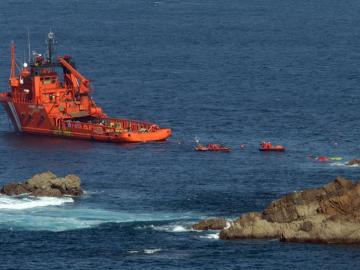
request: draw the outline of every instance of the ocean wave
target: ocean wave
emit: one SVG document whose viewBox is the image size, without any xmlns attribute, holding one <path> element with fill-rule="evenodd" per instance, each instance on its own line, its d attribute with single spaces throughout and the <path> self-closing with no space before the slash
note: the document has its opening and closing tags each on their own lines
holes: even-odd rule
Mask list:
<svg viewBox="0 0 360 270">
<path fill-rule="evenodd" d="M 22 197 L 24 198 L 16 197 L 11 197 L 3 195 L 4 196 L 0 196 L 0 209 L 17 210 L 21 210 L 35 208 L 40 207 L 53 206 L 57 206 L 62 205 L 66 203 L 73 203 L 74 201 L 72 198 L 68 197 L 63 197 L 59 198 L 55 197 Z"/>
<path fill-rule="evenodd" d="M 209 239 L 213 239 L 218 240 L 219 238 L 219 233 L 213 233 L 211 234 L 207 234 L 199 236 L 201 238 Z"/>
<path fill-rule="evenodd" d="M 138 226 L 137 229 L 152 229 L 156 231 L 171 232 L 176 232 L 174 233 L 183 232 L 195 231 L 191 228 L 190 224 L 174 224 L 160 225 L 156 225 L 150 224 L 152 225 Z"/>
<path fill-rule="evenodd" d="M 152 254 L 160 252 L 162 249 L 160 248 L 157 248 L 153 249 L 144 249 L 144 253 L 147 254 Z"/>
<path fill-rule="evenodd" d="M 174 232 L 185 232 L 193 230 L 189 227 L 181 225 L 175 224 L 172 225 L 170 225 L 156 226 L 152 225 L 152 228 L 157 231 Z"/>
<path fill-rule="evenodd" d="M 144 254 L 150 255 L 162 251 L 162 249 L 160 248 L 153 248 L 151 249 L 144 249 L 143 251 L 135 250 L 131 250 L 127 251 L 127 253 L 132 255 L 139 254 L 143 255 Z"/>
<path fill-rule="evenodd" d="M 101 209 L 89 206 L 88 207 L 73 203 L 74 199 L 70 197 L 53 198 L 51 197 L 18 197 L 0 196 L 0 229 L 35 231 L 41 230 L 52 231 L 63 231 L 96 227 L 102 224 L 109 223 L 144 222 L 179 220 L 188 218 L 189 217 L 178 213 L 152 212 L 150 213 L 142 212 L 136 212 L 116 211 Z M 173 230 L 182 230 L 182 228 L 174 226 Z"/>
<path fill-rule="evenodd" d="M 329 166 L 334 166 L 347 167 L 352 168 L 356 167 L 359 167 L 359 164 L 349 165 L 347 165 L 347 162 L 334 162 L 329 164 L 331 165 Z"/>
<path fill-rule="evenodd" d="M 177 223 L 162 225 L 154 225 L 154 224 L 142 226 L 138 226 L 137 229 L 152 229 L 156 231 L 170 232 L 173 233 L 192 232 L 203 232 L 200 230 L 196 230 L 191 227 L 191 226 L 193 223 L 188 221 L 188 222 L 185 221 L 181 223 Z M 231 225 L 231 221 L 227 220 L 225 229 L 228 229 Z M 217 230 L 212 230 L 215 231 Z"/>
</svg>

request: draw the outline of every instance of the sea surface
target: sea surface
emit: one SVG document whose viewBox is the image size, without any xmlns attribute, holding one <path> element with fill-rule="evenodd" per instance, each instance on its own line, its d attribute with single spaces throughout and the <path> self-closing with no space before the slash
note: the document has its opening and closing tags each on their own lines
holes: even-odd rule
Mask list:
<svg viewBox="0 0 360 270">
<path fill-rule="evenodd" d="M 64 1 L 60 0 L 0 0 L 0 90 L 6 92 L 9 73 L 9 45 L 12 40 L 16 41 L 18 63 L 27 58 L 27 28 L 30 33 L 31 49 L 44 54 L 46 34 L 54 30 L 57 40 L 57 53 L 73 55 L 79 71 L 91 80 L 94 89 L 93 97 L 108 115 L 151 121 L 173 129 L 173 135 L 167 142 L 129 145 L 101 143 L 15 134 L 4 112 L 0 113 L 0 184 L 27 179 L 36 173 L 49 170 L 59 175 L 79 174 L 86 193 L 82 198 L 13 198 L 0 195 L 0 269 L 300 269 L 358 269 L 360 265 L 360 246 L 281 243 L 275 240 L 239 241 L 223 241 L 218 239 L 218 232 L 198 232 L 189 230 L 188 226 L 202 218 L 213 217 L 235 218 L 248 211 L 261 210 L 273 200 L 287 193 L 323 185 L 339 175 L 358 180 L 360 168 L 344 166 L 346 161 L 359 157 L 360 23 L 360 2 L 348 0 L 297 1 L 293 0 L 109 0 L 105 1 L 85 0 Z M 203 143 L 224 143 L 234 150 L 230 153 L 200 153 L 192 150 L 196 141 Z M 261 140 L 283 144 L 289 149 L 284 153 L 260 153 L 257 148 Z M 315 162 L 308 156 L 340 156 L 344 160 L 325 163 Z"/>
</svg>

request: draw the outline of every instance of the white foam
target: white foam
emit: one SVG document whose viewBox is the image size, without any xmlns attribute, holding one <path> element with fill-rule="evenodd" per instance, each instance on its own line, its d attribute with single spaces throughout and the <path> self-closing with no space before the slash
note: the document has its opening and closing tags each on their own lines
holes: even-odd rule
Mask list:
<svg viewBox="0 0 360 270">
<path fill-rule="evenodd" d="M 4 196 L 0 196 L 0 209 L 19 210 L 21 210 L 33 208 L 51 206 L 57 206 L 62 205 L 66 203 L 71 203 L 75 201 L 72 198 L 68 197 L 63 197 L 59 198 L 55 197 L 27 197 L 23 198 L 15 197 Z"/>
<path fill-rule="evenodd" d="M 179 225 L 176 225 L 172 228 L 169 229 L 173 232 L 185 232 L 191 230 L 183 226 Z"/>
<path fill-rule="evenodd" d="M 215 233 L 211 234 L 201 235 L 200 238 L 213 239 L 217 239 L 215 240 L 219 239 L 219 233 Z"/>
<path fill-rule="evenodd" d="M 231 226 L 231 222 L 227 220 L 226 223 L 226 225 L 224 229 L 229 229 Z"/>
<path fill-rule="evenodd" d="M 156 231 L 160 231 L 176 233 L 189 232 L 202 232 L 202 230 L 196 230 L 191 227 L 191 225 L 192 223 L 187 222 L 189 221 L 185 221 L 180 224 L 178 222 L 176 223 L 164 225 L 154 225 L 138 226 L 137 229 L 148 229 L 148 228 L 152 229 Z M 226 225 L 224 229 L 227 229 L 231 227 L 232 221 L 228 220 L 226 221 Z"/>
<path fill-rule="evenodd" d="M 191 228 L 186 228 L 185 226 L 179 225 L 165 225 L 163 226 L 153 226 L 153 229 L 158 231 L 175 232 L 182 232 L 191 231 Z"/>
<path fill-rule="evenodd" d="M 136 228 L 139 229 L 145 229 L 149 228 L 155 230 L 155 231 L 174 232 L 186 232 L 193 231 L 193 230 L 190 226 L 175 224 L 171 224 L 169 225 L 156 225 L 140 226 Z"/>
<path fill-rule="evenodd" d="M 105 223 L 143 222 L 186 219 L 190 217 L 175 213 L 153 212 L 149 213 L 139 212 L 134 212 L 116 211 L 101 209 L 89 206 L 85 207 L 80 204 L 73 205 L 74 200 L 69 197 L 56 198 L 46 197 L 16 197 L 0 196 L 0 229 L 25 230 L 35 230 L 62 231 L 89 228 Z M 181 230 L 181 228 L 174 228 L 174 230 Z"/>
<path fill-rule="evenodd" d="M 161 248 L 156 248 L 158 249 L 144 249 L 144 253 L 147 254 L 153 254 L 161 251 Z"/>
<path fill-rule="evenodd" d="M 347 163 L 345 162 L 333 162 L 335 163 L 331 163 L 330 166 L 334 166 L 347 167 L 353 168 L 355 167 L 359 167 L 359 164 L 347 165 Z"/>
</svg>

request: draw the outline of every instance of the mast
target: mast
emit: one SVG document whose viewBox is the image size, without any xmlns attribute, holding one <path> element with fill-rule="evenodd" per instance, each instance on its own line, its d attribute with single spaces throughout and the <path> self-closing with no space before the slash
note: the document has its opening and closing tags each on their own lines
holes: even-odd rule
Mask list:
<svg viewBox="0 0 360 270">
<path fill-rule="evenodd" d="M 55 46 L 55 36 L 53 32 L 51 30 L 48 34 L 47 45 L 48 45 L 47 58 L 47 62 L 51 64 L 53 59 L 53 57 Z"/>
<path fill-rule="evenodd" d="M 31 51 L 30 36 L 30 31 L 28 27 L 27 31 L 28 45 L 28 64 L 30 64 L 31 60 Z"/>
<path fill-rule="evenodd" d="M 15 71 L 16 66 L 15 63 L 15 43 L 16 42 L 12 41 L 11 46 L 11 64 L 10 75 L 10 79 L 15 77 L 16 76 Z"/>
<path fill-rule="evenodd" d="M 10 73 L 9 84 L 11 87 L 15 87 L 19 86 L 19 81 L 16 77 L 16 70 L 15 53 L 15 43 L 16 42 L 12 41 L 11 46 L 11 64 Z"/>
</svg>

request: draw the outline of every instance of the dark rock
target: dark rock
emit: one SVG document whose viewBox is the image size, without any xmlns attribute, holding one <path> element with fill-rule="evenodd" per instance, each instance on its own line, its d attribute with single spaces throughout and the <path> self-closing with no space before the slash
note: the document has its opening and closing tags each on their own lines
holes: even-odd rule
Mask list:
<svg viewBox="0 0 360 270">
<path fill-rule="evenodd" d="M 64 195 L 60 190 L 55 188 L 50 188 L 52 189 L 37 189 L 32 192 L 31 195 L 36 196 L 56 197 L 60 197 Z"/>
<path fill-rule="evenodd" d="M 192 229 L 197 230 L 221 230 L 225 228 L 227 223 L 225 219 L 221 218 L 212 218 L 214 219 L 209 219 L 203 220 L 193 225 L 192 224 Z"/>
<path fill-rule="evenodd" d="M 75 175 L 68 175 L 63 178 L 62 177 L 58 177 L 54 174 L 50 172 L 46 172 L 34 175 L 33 177 L 22 183 L 13 183 L 7 184 L 2 187 L 0 191 L 3 194 L 11 196 L 14 195 L 27 194 L 35 196 L 46 196 L 57 197 L 66 195 L 73 196 L 79 196 L 83 194 L 83 191 L 80 186 L 81 182 L 79 177 Z"/>
<path fill-rule="evenodd" d="M 30 192 L 24 185 L 17 183 L 11 183 L 3 186 L 0 191 L 2 194 L 11 195 L 16 195 L 28 193 Z"/>
<path fill-rule="evenodd" d="M 356 165 L 360 165 L 360 159 L 354 159 L 350 161 L 345 164 L 349 166 Z"/>
<path fill-rule="evenodd" d="M 310 221 L 306 221 L 300 225 L 300 230 L 302 230 L 306 232 L 310 232 L 312 230 L 313 226 L 313 225 Z"/>
<path fill-rule="evenodd" d="M 258 239 L 275 238 L 285 241 L 289 241 L 319 243 L 355 243 L 360 244 L 360 183 L 351 181 L 341 177 L 337 177 L 336 179 L 323 187 L 305 190 L 301 192 L 295 192 L 284 196 L 279 199 L 274 201 L 262 212 L 253 212 L 242 215 L 237 219 L 231 222 L 229 227 L 222 229 L 220 236 L 221 239 Z"/>
</svg>

